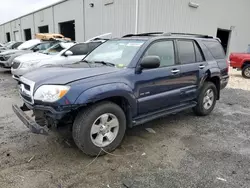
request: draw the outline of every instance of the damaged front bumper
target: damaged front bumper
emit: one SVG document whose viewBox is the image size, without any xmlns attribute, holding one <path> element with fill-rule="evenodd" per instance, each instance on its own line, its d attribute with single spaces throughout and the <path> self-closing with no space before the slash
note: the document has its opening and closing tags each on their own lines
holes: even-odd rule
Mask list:
<svg viewBox="0 0 250 188">
<path fill-rule="evenodd" d="M 12 108 L 14 112 L 18 117 L 27 127 L 28 128 L 29 128 L 31 132 L 37 134 L 48 135 L 49 131 L 49 129 L 45 126 L 41 126 L 34 121 L 36 120 L 34 120 L 26 114 L 22 108 L 21 106 L 21 108 L 16 105 L 12 105 Z"/>
</svg>

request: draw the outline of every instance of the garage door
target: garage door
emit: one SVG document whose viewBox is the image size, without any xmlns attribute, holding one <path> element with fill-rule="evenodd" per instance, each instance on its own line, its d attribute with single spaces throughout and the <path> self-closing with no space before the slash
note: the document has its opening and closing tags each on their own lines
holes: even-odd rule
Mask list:
<svg viewBox="0 0 250 188">
<path fill-rule="evenodd" d="M 14 40 L 17 41 L 21 41 L 20 38 L 20 36 L 19 31 L 14 31 Z"/>
</svg>

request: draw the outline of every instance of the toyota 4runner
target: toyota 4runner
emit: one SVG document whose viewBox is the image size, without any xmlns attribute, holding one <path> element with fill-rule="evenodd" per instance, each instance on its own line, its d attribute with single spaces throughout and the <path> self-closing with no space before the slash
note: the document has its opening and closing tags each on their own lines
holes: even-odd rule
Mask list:
<svg viewBox="0 0 250 188">
<path fill-rule="evenodd" d="M 48 134 L 52 130 L 64 125 L 70 126 L 74 140 L 79 149 L 88 155 L 93 156 L 104 154 L 117 148 L 122 142 L 126 129 L 155 119 L 163 116 L 191 108 L 197 115 L 204 116 L 211 113 L 220 97 L 220 90 L 226 87 L 229 78 L 228 73 L 228 66 L 222 46 L 218 40 L 210 36 L 174 33 L 162 33 L 146 33 L 134 35 L 127 35 L 121 38 L 109 40 L 98 47 L 88 55 L 74 69 L 74 66 L 68 67 L 46 68 L 29 73 L 20 78 L 20 94 L 24 104 L 21 108 L 13 104 L 13 110 L 20 119 L 33 133 L 42 134 Z M 23 111 L 33 110 L 34 120 Z"/>
</svg>

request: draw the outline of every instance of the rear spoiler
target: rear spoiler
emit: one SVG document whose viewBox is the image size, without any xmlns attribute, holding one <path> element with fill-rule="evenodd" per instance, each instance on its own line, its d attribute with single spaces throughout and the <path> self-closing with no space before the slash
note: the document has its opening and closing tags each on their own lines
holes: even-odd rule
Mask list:
<svg viewBox="0 0 250 188">
<path fill-rule="evenodd" d="M 89 40 L 85 41 L 86 43 L 89 42 L 96 40 L 107 40 L 112 38 L 112 33 L 106 33 L 101 35 L 88 39 Z"/>
</svg>

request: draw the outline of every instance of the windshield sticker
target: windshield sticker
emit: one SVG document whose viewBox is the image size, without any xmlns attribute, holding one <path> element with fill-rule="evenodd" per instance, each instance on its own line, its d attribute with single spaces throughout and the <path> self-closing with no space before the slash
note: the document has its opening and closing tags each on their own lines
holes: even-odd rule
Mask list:
<svg viewBox="0 0 250 188">
<path fill-rule="evenodd" d="M 116 67 L 119 68 L 124 68 L 126 66 L 123 64 L 117 64 Z"/>
<path fill-rule="evenodd" d="M 127 46 L 139 47 L 144 43 L 128 43 Z"/>
</svg>

